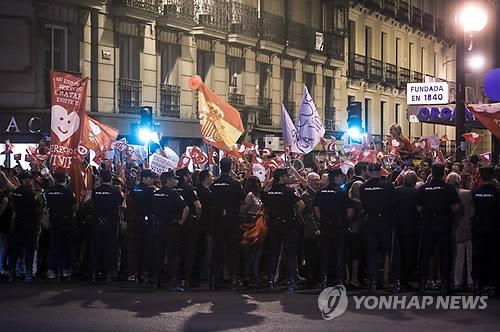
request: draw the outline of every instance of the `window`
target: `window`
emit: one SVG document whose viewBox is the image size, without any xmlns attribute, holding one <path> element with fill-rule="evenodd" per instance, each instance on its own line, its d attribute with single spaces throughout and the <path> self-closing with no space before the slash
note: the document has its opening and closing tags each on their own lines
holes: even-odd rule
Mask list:
<svg viewBox="0 0 500 332">
<path fill-rule="evenodd" d="M 369 127 L 368 123 L 369 119 L 369 112 L 371 101 L 370 99 L 366 98 L 365 99 L 365 110 L 364 115 L 365 113 L 364 120 L 364 126 L 365 132 L 368 132 Z"/>
<path fill-rule="evenodd" d="M 387 35 L 386 33 L 382 32 L 381 35 L 381 48 L 380 59 L 383 63 L 385 60 L 385 55 L 386 57 L 385 51 Z"/>
<path fill-rule="evenodd" d="M 355 53 L 356 51 L 356 29 L 355 22 L 351 20 L 349 20 L 349 36 L 348 40 L 349 44 L 349 52 L 351 53 Z"/>
<path fill-rule="evenodd" d="M 334 79 L 330 77 L 325 77 L 325 107 L 333 107 L 334 103 L 334 95 L 333 90 L 334 92 Z"/>
<path fill-rule="evenodd" d="M 229 78 L 229 86 L 230 92 L 235 94 L 243 92 L 243 85 L 242 74 L 244 70 L 244 59 L 235 57 L 228 57 Z"/>
<path fill-rule="evenodd" d="M 309 91 L 310 95 L 314 98 L 314 92 L 315 78 L 315 74 L 313 73 L 304 73 L 305 77 L 305 79 L 304 83 Z"/>
<path fill-rule="evenodd" d="M 139 58 L 140 54 L 139 43 L 138 39 L 134 37 L 124 36 L 120 36 L 119 40 L 120 60 L 120 78 L 139 80 L 140 76 L 139 71 Z"/>
<path fill-rule="evenodd" d="M 179 45 L 169 44 L 163 44 L 161 50 L 161 83 L 171 85 L 178 85 L 178 77 L 176 67 L 180 54 L 180 49 Z"/>
<path fill-rule="evenodd" d="M 287 101 L 291 102 L 294 100 L 293 95 L 294 70 L 289 68 L 284 68 L 283 71 L 283 101 Z"/>
<path fill-rule="evenodd" d="M 371 57 L 372 55 L 372 29 L 369 27 L 365 27 L 365 56 L 367 57 Z"/>
<path fill-rule="evenodd" d="M 269 98 L 270 94 L 269 88 L 270 68 L 268 64 L 257 62 L 257 67 L 259 75 L 259 77 L 258 96 L 260 98 Z"/>
<path fill-rule="evenodd" d="M 421 49 L 420 60 L 420 69 L 422 74 L 425 74 L 424 66 L 425 64 L 425 48 L 422 47 Z"/>
<path fill-rule="evenodd" d="M 395 123 L 399 123 L 400 117 L 399 118 L 401 106 L 400 104 L 396 104 L 395 107 Z"/>
<path fill-rule="evenodd" d="M 313 26 L 312 25 L 313 7 L 312 0 L 307 0 L 306 3 L 306 17 L 305 24 L 309 26 Z"/>
<path fill-rule="evenodd" d="M 413 67 L 414 69 L 413 60 L 414 45 L 413 43 L 409 43 L 409 48 L 408 53 L 409 51 L 408 60 L 408 69 L 410 69 L 410 71 Z"/>
<path fill-rule="evenodd" d="M 333 2 L 323 3 L 323 27 L 325 32 L 331 32 L 339 34 L 345 34 L 347 26 L 346 25 L 346 11 L 345 7 L 340 5 Z"/>
<path fill-rule="evenodd" d="M 201 77 L 204 82 L 207 78 L 212 64 L 214 55 L 213 52 L 198 50 L 197 53 L 197 74 Z"/>
<path fill-rule="evenodd" d="M 385 103 L 387 102 L 381 101 L 380 104 L 380 131 L 381 139 L 383 139 L 384 135 L 384 121 Z"/>
<path fill-rule="evenodd" d="M 46 67 L 47 69 L 67 71 L 68 69 L 68 32 L 66 27 L 61 26 L 47 25 L 45 28 L 45 55 Z"/>
<path fill-rule="evenodd" d="M 400 38 L 396 38 L 395 53 L 396 51 L 395 64 L 397 66 L 399 66 L 399 53 L 401 40 Z"/>
<path fill-rule="evenodd" d="M 436 78 L 438 78 L 438 55 L 435 51 L 434 53 L 433 60 L 433 76 Z"/>
</svg>

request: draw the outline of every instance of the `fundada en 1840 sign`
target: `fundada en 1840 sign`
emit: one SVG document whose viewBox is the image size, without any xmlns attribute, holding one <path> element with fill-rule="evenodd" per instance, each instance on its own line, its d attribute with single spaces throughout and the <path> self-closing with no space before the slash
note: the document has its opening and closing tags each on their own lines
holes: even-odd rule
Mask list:
<svg viewBox="0 0 500 332">
<path fill-rule="evenodd" d="M 433 105 L 446 104 L 449 102 L 448 89 L 448 82 L 431 82 L 427 83 L 407 83 L 407 105 Z"/>
</svg>

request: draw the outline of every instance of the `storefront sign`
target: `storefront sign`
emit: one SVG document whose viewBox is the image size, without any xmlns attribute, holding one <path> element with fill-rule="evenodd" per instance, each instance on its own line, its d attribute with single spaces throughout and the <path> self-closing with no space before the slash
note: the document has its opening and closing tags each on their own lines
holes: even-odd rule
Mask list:
<svg viewBox="0 0 500 332">
<path fill-rule="evenodd" d="M 455 120 L 455 105 L 451 104 L 450 105 L 432 106 L 408 106 L 408 118 L 409 122 L 422 122 L 440 124 L 444 124 L 453 125 Z M 465 113 L 466 121 L 474 121 L 474 117 L 471 111 L 466 108 Z"/>
<path fill-rule="evenodd" d="M 427 83 L 407 83 L 407 105 L 438 105 L 445 104 L 449 103 L 449 96 L 448 94 L 449 90 L 447 82 L 431 82 Z"/>
</svg>

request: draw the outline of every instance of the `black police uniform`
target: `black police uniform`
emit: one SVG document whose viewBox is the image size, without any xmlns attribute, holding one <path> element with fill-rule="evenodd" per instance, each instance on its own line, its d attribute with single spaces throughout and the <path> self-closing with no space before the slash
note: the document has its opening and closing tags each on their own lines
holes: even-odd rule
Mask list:
<svg viewBox="0 0 500 332">
<path fill-rule="evenodd" d="M 51 250 L 53 253 L 54 260 L 53 264 L 59 276 L 62 272 L 63 269 L 68 269 L 71 267 L 72 231 L 72 220 L 75 203 L 75 197 L 71 190 L 64 186 L 57 183 L 56 185 L 48 189 L 45 194 L 47 205 L 49 209 L 50 227 L 50 236 Z"/>
<path fill-rule="evenodd" d="M 148 186 L 142 183 L 132 188 L 131 197 L 131 201 L 133 206 L 134 216 L 134 221 L 131 234 L 134 240 L 136 252 L 136 260 L 132 259 L 131 262 L 137 264 L 137 266 L 131 266 L 130 272 L 138 272 L 142 277 L 145 283 L 147 280 L 147 276 L 151 269 L 152 245 L 152 240 L 153 232 L 151 220 L 152 209 L 151 202 L 151 198 L 156 188 L 153 186 Z"/>
<path fill-rule="evenodd" d="M 316 195 L 316 192 L 309 187 L 301 196 L 301 200 L 303 201 L 305 206 L 302 213 L 304 225 L 304 256 L 306 264 L 305 267 L 305 275 L 307 286 L 311 287 L 319 282 L 320 250 L 319 241 L 318 241 L 320 232 L 319 220 L 317 220 L 314 211 L 314 203 Z"/>
<path fill-rule="evenodd" d="M 199 222 L 202 230 L 199 238 L 204 247 L 199 248 L 198 253 L 200 260 L 205 264 L 199 263 L 202 267 L 201 276 L 203 278 L 210 278 L 207 274 L 210 269 L 210 263 L 213 253 L 214 241 L 213 237 L 214 231 L 214 222 L 212 216 L 214 207 L 211 189 L 205 187 L 201 185 L 196 190 L 202 206 L 202 213 Z"/>
<path fill-rule="evenodd" d="M 441 282 L 443 290 L 447 290 L 450 275 L 451 245 L 451 229 L 453 221 L 452 206 L 459 203 L 458 193 L 454 187 L 440 179 L 433 179 L 418 188 L 418 206 L 422 207 L 422 222 L 421 245 L 422 250 L 420 264 L 421 268 L 420 275 L 420 291 L 423 291 L 428 273 L 430 262 L 436 245 L 439 250 L 439 255 Z"/>
<path fill-rule="evenodd" d="M 189 216 L 182 228 L 181 235 L 183 242 L 183 246 L 182 248 L 186 286 L 190 285 L 193 274 L 194 263 L 197 256 L 195 256 L 198 245 L 199 234 L 201 233 L 201 226 L 196 214 L 195 202 L 199 200 L 197 193 L 193 186 L 187 183 L 180 183 L 174 190 L 183 198 L 190 210 Z M 194 278 L 199 280 L 199 267 L 195 269 L 198 273 L 198 277 Z"/>
<path fill-rule="evenodd" d="M 472 224 L 472 276 L 475 284 L 476 292 L 480 290 L 481 285 L 494 286 L 498 279 L 499 249 L 500 247 L 498 243 L 500 231 L 500 195 L 496 188 L 493 184 L 483 184 L 472 191 L 472 197 L 474 204 L 475 215 Z"/>
<path fill-rule="evenodd" d="M 262 199 L 268 216 L 268 243 L 269 247 L 268 266 L 268 282 L 273 283 L 274 279 L 281 247 L 284 242 L 285 245 L 287 279 L 288 283 L 295 283 L 297 267 L 297 235 L 296 226 L 295 205 L 300 199 L 291 188 L 283 184 L 275 183 L 268 192 L 265 192 Z"/>
<path fill-rule="evenodd" d="M 346 274 L 345 255 L 345 247 L 348 228 L 347 211 L 351 206 L 347 192 L 337 185 L 331 185 L 317 192 L 314 204 L 320 211 L 320 244 L 321 256 L 320 275 L 322 287 L 326 287 L 330 259 L 333 258 L 335 265 L 336 277 L 336 283 L 340 284 L 344 282 Z"/>
<path fill-rule="evenodd" d="M 12 194 L 13 209 L 15 214 L 12 251 L 9 261 L 12 276 L 14 276 L 14 271 L 18 258 L 22 257 L 24 251 L 24 260 L 27 280 L 30 280 L 32 276 L 34 254 L 36 247 L 37 235 L 39 231 L 41 216 L 42 205 L 40 200 L 36 198 L 33 188 L 25 186 L 19 186 Z"/>
<path fill-rule="evenodd" d="M 419 240 L 420 214 L 417 209 L 418 190 L 414 187 L 404 186 L 399 186 L 395 188 L 395 220 L 394 225 L 396 237 L 396 245 L 394 249 L 393 265 L 392 267 L 394 280 L 400 280 L 402 284 L 406 286 L 410 280 L 411 272 L 417 265 L 417 261 Z"/>
<path fill-rule="evenodd" d="M 123 197 L 118 189 L 108 184 L 103 184 L 92 191 L 92 199 L 95 216 L 91 228 L 92 235 L 91 240 L 92 273 L 95 279 L 95 275 L 99 270 L 101 265 L 103 270 L 107 274 L 108 282 L 116 264 L 114 263 L 117 238 L 117 229 L 119 221 L 119 210 L 123 201 Z"/>
<path fill-rule="evenodd" d="M 161 269 L 163 265 L 165 250 L 167 250 L 169 283 L 171 287 L 177 286 L 178 278 L 179 252 L 179 248 L 180 226 L 179 222 L 183 210 L 187 205 L 182 196 L 176 191 L 165 186 L 156 191 L 152 195 L 152 201 L 153 237 L 153 263 L 152 270 L 155 283 L 159 287 Z"/>
<path fill-rule="evenodd" d="M 369 279 L 371 290 L 375 287 L 377 257 L 378 249 L 381 248 L 384 255 L 391 255 L 392 230 L 394 199 L 394 188 L 392 184 L 381 180 L 381 178 L 371 178 L 360 187 L 360 200 L 362 204 L 364 212 L 364 222 L 362 229 L 366 249 L 367 275 Z"/>
<path fill-rule="evenodd" d="M 240 271 L 240 244 L 242 233 L 240 227 L 239 212 L 241 203 L 244 198 L 243 190 L 240 183 L 227 174 L 223 174 L 215 180 L 210 189 L 211 189 L 214 207 L 212 216 L 214 223 L 214 253 L 211 264 L 211 287 L 213 288 L 217 273 L 221 273 L 224 261 L 224 253 L 227 253 L 229 269 L 231 274 L 233 287 L 237 284 Z"/>
</svg>

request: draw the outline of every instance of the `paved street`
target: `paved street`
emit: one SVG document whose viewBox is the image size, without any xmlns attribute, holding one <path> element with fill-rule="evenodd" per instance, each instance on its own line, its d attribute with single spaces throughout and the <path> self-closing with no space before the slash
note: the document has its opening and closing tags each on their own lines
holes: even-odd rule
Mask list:
<svg viewBox="0 0 500 332">
<path fill-rule="evenodd" d="M 356 310 L 351 298 L 348 310 L 345 314 L 331 321 L 323 320 L 317 306 L 317 292 L 304 292 L 292 295 L 283 292 L 269 293 L 255 291 L 245 294 L 237 294 L 227 291 L 209 292 L 204 289 L 178 294 L 173 294 L 163 290 L 156 292 L 147 288 L 126 283 L 109 286 L 104 285 L 92 286 L 80 283 L 61 285 L 45 283 L 28 285 L 20 283 L 12 285 L 0 284 L 0 331 L 52 331 L 171 331 L 175 330 L 206 331 L 256 330 L 261 331 L 372 331 L 470 331 L 474 329 L 482 332 L 499 330 L 500 322 L 500 300 L 488 300 L 488 309 L 481 311 L 381 311 Z"/>
</svg>

